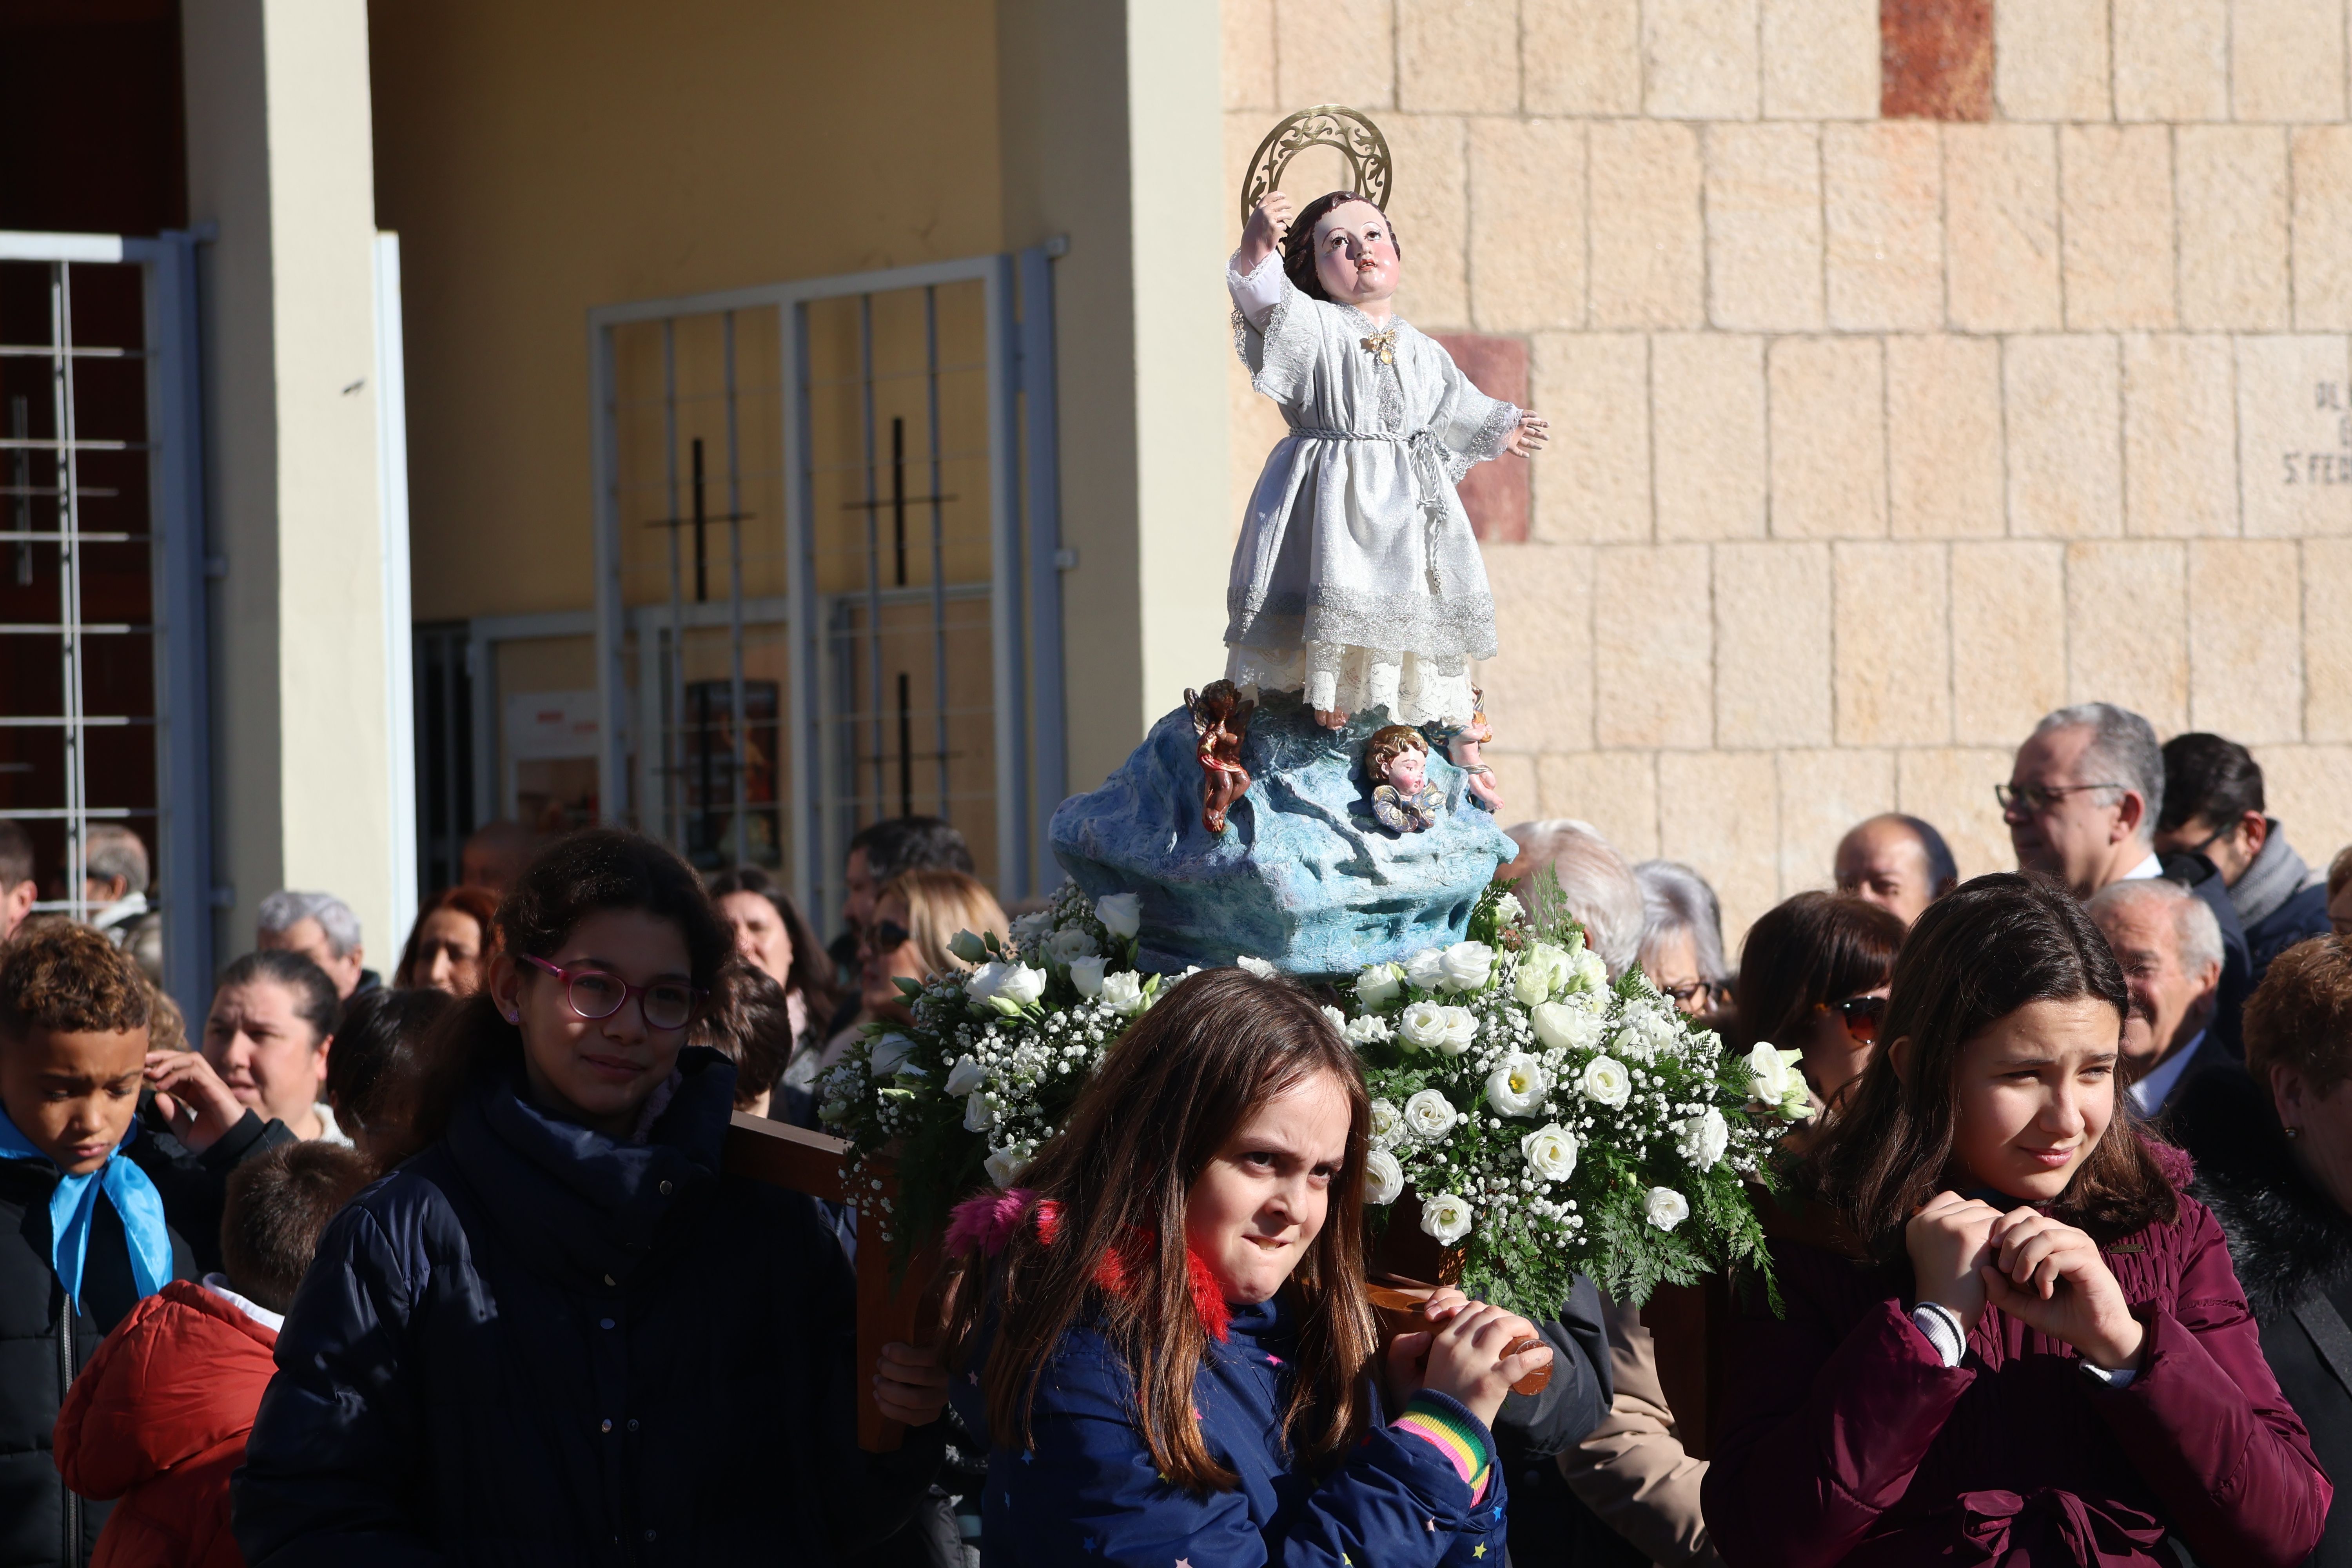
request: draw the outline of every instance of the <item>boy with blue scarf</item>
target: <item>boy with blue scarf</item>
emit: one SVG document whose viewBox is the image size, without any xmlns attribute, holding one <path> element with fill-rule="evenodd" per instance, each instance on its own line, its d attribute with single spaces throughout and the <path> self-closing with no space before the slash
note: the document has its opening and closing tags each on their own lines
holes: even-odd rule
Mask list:
<svg viewBox="0 0 2352 1568">
<path fill-rule="evenodd" d="M 45 921 L 0 950 L 0 1563 L 85 1563 L 106 1510 L 68 1492 L 51 1462 L 51 1432 L 67 1391 L 106 1332 L 142 1299 L 194 1272 L 194 1256 L 166 1215 L 225 1177 L 226 1165 L 268 1140 L 261 1126 L 229 1128 L 222 1110 L 232 1102 L 195 1056 L 149 1058 L 152 993 L 132 960 L 90 929 Z M 163 1088 L 189 1140 L 169 1145 L 138 1121 L 142 1089 Z M 186 1151 L 200 1142 L 208 1150 L 202 1161 Z"/>
</svg>

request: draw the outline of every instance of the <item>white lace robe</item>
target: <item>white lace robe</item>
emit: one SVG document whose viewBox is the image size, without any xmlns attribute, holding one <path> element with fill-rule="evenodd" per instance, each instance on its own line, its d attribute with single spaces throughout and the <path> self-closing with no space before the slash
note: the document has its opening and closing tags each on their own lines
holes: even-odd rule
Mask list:
<svg viewBox="0 0 2352 1568">
<path fill-rule="evenodd" d="M 1480 393 L 1439 344 L 1397 320 L 1391 365 L 1363 344 L 1381 329 L 1354 308 L 1310 299 L 1288 281 L 1276 251 L 1245 278 L 1229 268 L 1237 347 L 1257 390 L 1282 405 L 1291 433 L 1273 448 L 1250 501 L 1228 581 L 1227 676 L 1246 691 L 1301 691 L 1311 708 L 1364 714 L 1385 707 L 1394 722 L 1466 724 L 1473 712 L 1469 664 L 1496 654 L 1493 604 L 1481 554 L 1454 486 L 1474 463 L 1500 454 L 1522 411 Z"/>
</svg>

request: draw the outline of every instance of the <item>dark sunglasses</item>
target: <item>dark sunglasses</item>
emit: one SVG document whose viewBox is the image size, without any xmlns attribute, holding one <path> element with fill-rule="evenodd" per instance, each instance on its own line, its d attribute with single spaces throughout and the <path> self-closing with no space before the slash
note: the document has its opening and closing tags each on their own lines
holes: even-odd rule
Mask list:
<svg viewBox="0 0 2352 1568">
<path fill-rule="evenodd" d="M 1887 998 L 1876 995 L 1857 995 L 1839 1002 L 1821 1005 L 1823 1010 L 1840 1015 L 1848 1031 L 1855 1039 L 1865 1042 L 1874 1041 L 1886 1005 Z"/>
<path fill-rule="evenodd" d="M 895 921 L 885 920 L 875 922 L 870 929 L 870 942 L 872 949 L 877 955 L 895 952 L 911 940 L 911 932 Z"/>
</svg>

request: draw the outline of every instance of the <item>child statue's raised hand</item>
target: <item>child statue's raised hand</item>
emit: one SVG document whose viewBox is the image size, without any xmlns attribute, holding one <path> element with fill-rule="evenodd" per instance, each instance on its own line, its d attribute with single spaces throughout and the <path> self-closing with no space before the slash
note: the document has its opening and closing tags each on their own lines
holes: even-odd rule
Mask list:
<svg viewBox="0 0 2352 1568">
<path fill-rule="evenodd" d="M 1254 210 L 1245 226 L 1237 257 L 1240 270 L 1245 276 L 1269 255 L 1281 248 L 1291 224 L 1294 206 L 1287 195 L 1278 190 L 1269 194 Z"/>
</svg>

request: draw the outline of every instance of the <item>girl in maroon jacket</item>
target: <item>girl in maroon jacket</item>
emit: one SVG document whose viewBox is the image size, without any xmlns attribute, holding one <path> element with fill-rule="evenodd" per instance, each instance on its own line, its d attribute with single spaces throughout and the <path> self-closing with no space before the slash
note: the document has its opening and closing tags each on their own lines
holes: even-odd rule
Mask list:
<svg viewBox="0 0 2352 1568">
<path fill-rule="evenodd" d="M 2127 992 L 2108 946 L 2070 896 L 2042 879 L 2006 873 L 1978 879 L 1927 909 L 1896 958 L 1879 1055 L 1798 1176 L 1810 1202 L 1773 1247 L 1785 1317 L 1754 1301 L 1735 1340 L 1725 1431 L 1702 1493 L 1708 1528 L 1727 1563 L 1790 1567 L 1934 1563 L 2171 1565 L 2166 1533 L 2176 1532 L 2207 1568 L 2287 1568 L 2318 1541 L 2333 1491 L 2267 1365 L 2215 1221 L 2180 1191 L 2186 1159 L 2146 1136 L 2118 1103 L 2117 1058 Z"/>
</svg>

